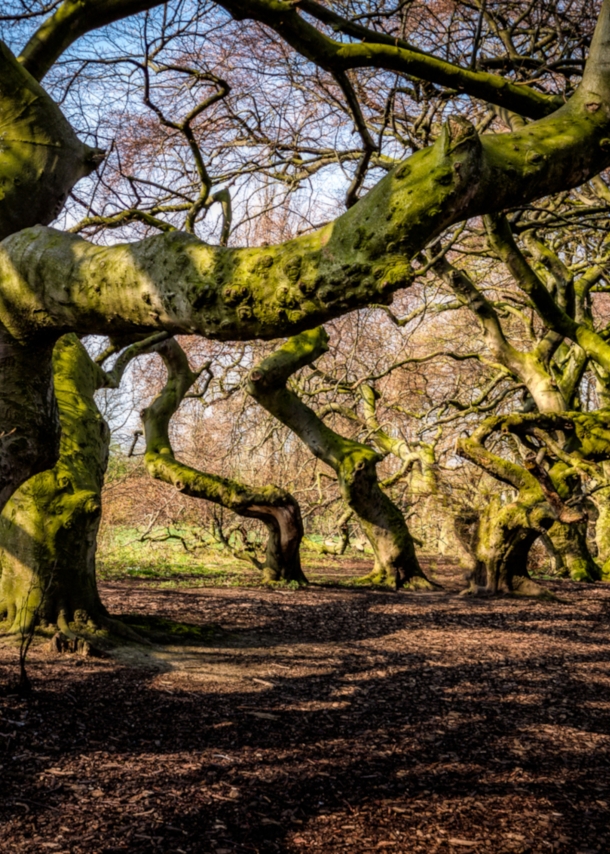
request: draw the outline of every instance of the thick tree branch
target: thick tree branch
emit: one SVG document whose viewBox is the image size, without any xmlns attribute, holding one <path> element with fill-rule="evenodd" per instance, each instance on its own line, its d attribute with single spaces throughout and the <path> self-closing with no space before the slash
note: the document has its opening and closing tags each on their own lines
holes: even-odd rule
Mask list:
<svg viewBox="0 0 610 854">
<path fill-rule="evenodd" d="M 311 0 L 296 4 L 274 0 L 222 0 L 221 4 L 237 19 L 253 19 L 261 22 L 273 29 L 298 52 L 329 72 L 358 68 L 371 67 L 397 71 L 456 90 L 531 118 L 537 119 L 549 114 L 561 106 L 561 99 L 512 83 L 499 75 L 463 68 L 414 48 L 403 40 L 385 35 L 353 23 Z M 335 41 L 306 21 L 298 12 L 296 6 L 352 37 L 362 39 L 361 43 Z"/>
<path fill-rule="evenodd" d="M 4 281 L 2 316 L 16 335 L 26 337 L 40 330 L 79 328 L 80 332 L 144 331 L 161 327 L 173 332 L 194 332 L 225 339 L 269 337 L 302 329 L 371 302 L 389 301 L 393 291 L 410 284 L 411 272 L 407 260 L 452 223 L 578 184 L 610 163 L 610 100 L 592 112 L 586 106 L 591 95 L 584 91 L 555 114 L 516 133 L 478 137 L 469 124 L 450 119 L 436 145 L 412 156 L 388 175 L 349 211 L 321 230 L 277 246 L 260 249 L 223 249 L 209 246 L 194 238 L 177 232 L 153 237 L 135 244 L 106 247 L 93 246 L 78 237 L 38 227 L 5 240 L 0 246 L 0 273 Z"/>
<path fill-rule="evenodd" d="M 267 580 L 292 580 L 306 582 L 300 563 L 299 550 L 303 529 L 299 505 L 289 493 L 275 486 L 252 487 L 233 480 L 197 470 L 176 460 L 169 436 L 170 421 L 187 393 L 200 374 L 191 370 L 185 353 L 174 339 L 157 344 L 152 348 L 162 356 L 168 372 L 167 382 L 163 390 L 142 413 L 146 443 L 145 464 L 152 477 L 172 485 L 184 494 L 218 504 L 246 518 L 254 518 L 264 523 L 270 533 L 264 569 Z M 152 346 L 148 340 L 148 349 Z"/>
<path fill-rule="evenodd" d="M 37 223 L 49 223 L 56 217 L 74 184 L 97 166 L 103 156 L 102 152 L 92 149 L 80 142 L 59 108 L 36 81 L 21 67 L 6 46 L 0 41 L 0 239 Z"/>
<path fill-rule="evenodd" d="M 130 16 L 163 4 L 164 0 L 65 0 L 53 15 L 44 22 L 29 40 L 20 55 L 19 60 L 29 73 L 38 80 L 42 80 L 48 71 L 61 55 L 77 40 L 88 32 Z"/>
<path fill-rule="evenodd" d="M 492 245 L 499 256 L 504 262 L 519 285 L 529 296 L 546 325 L 556 332 L 578 344 L 586 354 L 606 370 L 610 370 L 610 345 L 587 323 L 575 321 L 555 300 L 532 268 L 515 242 L 506 217 L 486 217 L 487 229 Z"/>
<path fill-rule="evenodd" d="M 379 486 L 375 465 L 381 458 L 371 447 L 341 436 L 325 425 L 321 418 L 285 385 L 290 377 L 304 366 L 311 364 L 327 350 L 328 335 L 321 327 L 291 338 L 250 372 L 247 390 L 258 403 L 296 434 L 316 457 L 335 470 L 343 499 L 358 516 L 375 554 L 379 580 L 391 580 L 398 587 L 406 585 L 428 586 L 414 551 L 413 541 L 401 513 Z"/>
</svg>

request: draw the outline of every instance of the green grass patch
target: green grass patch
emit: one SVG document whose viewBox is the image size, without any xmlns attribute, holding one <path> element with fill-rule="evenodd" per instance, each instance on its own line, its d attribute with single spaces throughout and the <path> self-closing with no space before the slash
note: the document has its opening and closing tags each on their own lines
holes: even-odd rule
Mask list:
<svg viewBox="0 0 610 854">
<path fill-rule="evenodd" d="M 99 538 L 97 565 L 99 579 L 104 580 L 136 579 L 150 582 L 153 586 L 161 588 L 204 587 L 257 587 L 268 586 L 262 579 L 262 574 L 248 562 L 238 560 L 222 546 L 213 544 L 200 548 L 184 549 L 183 540 L 190 546 L 197 541 L 198 530 L 188 525 L 154 529 L 149 532 L 150 539 L 142 541 L 142 532 L 135 527 L 119 526 L 104 528 Z M 310 581 L 329 585 L 337 584 L 349 586 L 355 583 L 357 577 L 366 573 L 367 566 L 353 567 L 354 556 L 360 562 L 363 555 L 326 556 L 308 547 L 305 542 L 302 552 L 303 568 Z M 330 573 L 342 573 L 351 561 L 354 572 L 347 572 L 340 580 Z M 274 586 L 291 588 L 290 584 L 280 583 Z M 161 539 L 169 533 L 173 536 L 168 539 Z"/>
</svg>

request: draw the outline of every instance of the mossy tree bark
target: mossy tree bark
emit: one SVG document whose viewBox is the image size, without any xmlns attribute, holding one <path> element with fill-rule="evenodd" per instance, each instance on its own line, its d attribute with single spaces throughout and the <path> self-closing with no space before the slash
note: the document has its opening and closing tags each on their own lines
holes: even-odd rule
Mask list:
<svg viewBox="0 0 610 854">
<path fill-rule="evenodd" d="M 576 581 L 595 581 L 600 579 L 600 567 L 591 554 L 587 542 L 587 520 L 578 523 L 566 524 L 558 520 L 547 530 L 547 535 L 558 558 L 557 573 Z"/>
<path fill-rule="evenodd" d="M 538 499 L 528 503 L 521 492 L 519 499 L 504 506 L 496 499 L 492 500 L 480 516 L 476 556 L 478 560 L 477 565 L 469 580 L 469 587 L 463 592 L 496 594 L 511 593 L 522 595 L 539 595 L 542 589 L 530 579 L 527 569 L 527 558 L 532 545 L 540 535 L 541 529 L 550 524 L 548 508 Z"/>
<path fill-rule="evenodd" d="M 166 385 L 152 403 L 142 413 L 146 443 L 145 463 L 152 477 L 173 485 L 184 494 L 216 503 L 244 517 L 260 520 L 268 530 L 268 537 L 265 562 L 261 567 L 266 581 L 294 581 L 305 584 L 307 580 L 301 567 L 300 546 L 303 535 L 303 526 L 299 504 L 290 493 L 276 486 L 254 487 L 195 469 L 176 460 L 169 437 L 169 423 L 185 396 L 199 375 L 191 370 L 185 353 L 174 339 L 157 345 L 155 349 L 163 358 L 168 374 Z"/>
<path fill-rule="evenodd" d="M 287 388 L 287 380 L 301 368 L 314 362 L 326 351 L 328 336 L 322 327 L 293 337 L 250 372 L 247 388 L 252 397 L 271 414 L 295 433 L 316 457 L 331 467 L 336 473 L 343 499 L 358 517 L 375 554 L 375 568 L 368 580 L 380 583 L 389 583 L 397 588 L 406 587 L 414 589 L 431 586 L 421 568 L 416 555 L 413 541 L 402 514 L 379 486 L 376 467 L 381 458 L 371 447 L 341 436 L 332 430 L 292 391 Z"/>
<path fill-rule="evenodd" d="M 9 499 L 0 517 L 0 610 L 10 631 L 24 631 L 35 617 L 42 624 L 56 625 L 67 635 L 80 630 L 88 632 L 105 627 L 116 633 L 126 632 L 119 622 L 110 619 L 97 591 L 95 565 L 97 534 L 101 517 L 101 493 L 108 456 L 110 432 L 94 401 L 94 393 L 101 387 L 117 387 L 126 367 L 135 356 L 166 335 L 161 333 L 129 347 L 120 355 L 111 371 L 107 372 L 92 360 L 76 335 L 68 334 L 59 339 L 53 350 L 53 380 L 61 427 L 61 438 L 58 461 L 53 467 L 27 480 Z"/>
<path fill-rule="evenodd" d="M 528 595 L 541 591 L 530 579 L 527 569 L 527 559 L 530 548 L 543 531 L 549 531 L 555 524 L 559 524 L 564 537 L 566 556 L 572 551 L 576 561 L 570 569 L 578 575 L 578 580 L 599 578 L 599 570 L 594 563 L 584 566 L 580 562 L 579 538 L 585 519 L 582 510 L 566 505 L 565 501 L 573 492 L 566 484 L 571 475 L 571 469 L 561 461 L 547 470 L 531 451 L 522 466 L 491 453 L 485 446 L 485 441 L 497 430 L 503 429 L 523 434 L 539 417 L 536 413 L 531 417 L 518 415 L 505 417 L 497 416 L 489 418 L 468 438 L 459 439 L 458 452 L 499 480 L 517 490 L 517 496 L 511 503 L 503 504 L 498 500 L 492 501 L 478 520 L 477 539 L 474 564 L 468 592 L 483 592 L 492 593 L 513 592 Z"/>
<path fill-rule="evenodd" d="M 25 93 L 36 92 L 27 103 L 28 144 L 0 150 L 0 171 L 12 188 L 0 203 L 0 221 L 6 223 L 3 234 L 11 233 L 0 245 L 0 318 L 9 349 L 21 347 L 38 353 L 28 364 L 4 364 L 0 403 L 0 498 L 8 496 L 26 476 L 44 467 L 57 453 L 58 424 L 52 413 L 51 345 L 63 333 L 138 334 L 160 329 L 230 340 L 291 334 L 366 304 L 390 301 L 392 293 L 411 282 L 410 259 L 451 224 L 575 187 L 610 165 L 610 71 L 607 58 L 610 39 L 610 1 L 604 0 L 581 85 L 565 105 L 551 113 L 556 101 L 500 79 L 493 81 L 461 72 L 455 79 L 464 87 L 482 86 L 491 102 L 528 103 L 542 118 L 511 133 L 478 136 L 471 124 L 451 118 L 433 147 L 419 151 L 393 170 L 343 216 L 315 232 L 276 246 L 254 249 L 212 247 L 189 235 L 171 232 L 129 245 L 95 246 L 76 236 L 35 224 L 50 222 L 70 188 L 96 160 L 69 132 L 59 108 L 4 47 L 0 53 L 0 77 L 10 79 L 10 91 L 0 97 L 0 112 L 16 123 Z M 303 29 L 306 23 L 289 3 L 253 3 L 230 6 L 233 15 L 259 17 L 315 60 L 341 70 L 361 64 L 395 68 L 394 53 L 399 46 L 332 43 L 323 36 L 314 43 Z M 83 4 L 66 0 L 25 50 L 25 65 L 40 77 L 60 53 L 83 32 L 155 3 L 122 2 Z M 401 61 L 423 63 L 419 71 L 430 79 L 446 79 L 450 69 L 404 54 Z M 565 335 L 574 334 L 582 347 L 593 340 L 584 327 L 567 323 Z M 57 131 L 53 150 L 43 163 L 36 159 L 49 149 L 50 128 Z M 49 418 L 46 439 L 38 428 L 44 413 Z M 21 212 L 13 221 L 11 208 Z"/>
<path fill-rule="evenodd" d="M 89 629 L 99 626 L 109 617 L 98 595 L 95 577 L 96 538 L 101 516 L 101 489 L 108 456 L 109 431 L 94 401 L 94 392 L 106 382 L 104 372 L 92 361 L 76 336 L 71 334 L 61 338 L 55 346 L 53 357 L 54 382 L 62 430 L 59 460 L 54 467 L 31 478 L 18 489 L 6 505 L 0 517 L 0 612 L 4 613 L 9 631 L 18 631 L 28 627 L 37 611 L 42 624 L 55 624 L 68 634 L 70 624 Z"/>
<path fill-rule="evenodd" d="M 552 330 L 545 330 L 531 350 L 519 350 L 506 338 L 500 317 L 494 306 L 463 270 L 458 270 L 444 258 L 433 266 L 460 301 L 471 310 L 478 319 L 486 346 L 494 360 L 506 370 L 506 376 L 517 380 L 526 386 L 533 404 L 539 412 L 558 414 L 576 408 L 579 385 L 588 362 L 587 354 L 578 344 L 564 341 L 560 334 Z M 561 564 L 573 580 L 594 580 L 600 575 L 587 543 L 585 522 L 576 527 L 556 520 L 546 533 Z M 586 289 L 573 284 L 571 275 L 554 253 L 538 241 L 533 249 L 544 256 L 548 266 L 558 310 L 573 316 L 581 316 L 585 313 Z M 492 234 L 492 241 L 497 248 L 502 237 L 503 258 L 509 258 L 503 233 L 496 228 Z M 579 488 L 579 478 L 563 479 L 562 489 Z M 518 277 L 515 265 L 512 261 L 511 270 L 519 285 L 523 282 L 523 270 Z M 584 278 L 595 280 L 588 271 Z M 523 257 L 522 264 L 529 264 Z M 532 276 L 537 275 L 528 267 Z"/>
</svg>

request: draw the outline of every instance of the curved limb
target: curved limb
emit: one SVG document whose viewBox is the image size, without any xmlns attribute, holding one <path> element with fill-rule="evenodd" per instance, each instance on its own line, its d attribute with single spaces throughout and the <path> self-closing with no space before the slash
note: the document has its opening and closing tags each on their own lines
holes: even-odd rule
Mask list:
<svg viewBox="0 0 610 854">
<path fill-rule="evenodd" d="M 199 375 L 191 371 L 186 355 L 177 342 L 172 339 L 157 345 L 154 349 L 163 358 L 168 374 L 166 385 L 152 403 L 142 413 L 146 443 L 145 464 L 152 477 L 173 485 L 184 494 L 213 502 L 229 509 L 243 517 L 256 519 L 262 522 L 268 530 L 268 541 L 263 573 L 266 580 L 307 582 L 300 563 L 300 544 L 304 533 L 299 505 L 291 494 L 275 486 L 251 487 L 229 479 L 197 470 L 176 460 L 169 437 L 169 423 L 185 396 Z"/>
<path fill-rule="evenodd" d="M 393 584 L 396 588 L 405 587 L 416 588 L 432 586 L 425 576 L 417 559 L 413 541 L 402 514 L 380 487 L 376 471 L 379 455 L 370 447 L 343 437 L 331 429 L 286 386 L 288 379 L 301 368 L 314 362 L 327 348 L 328 335 L 321 327 L 293 337 L 251 371 L 247 387 L 248 391 L 257 402 L 298 436 L 315 456 L 331 467 L 336 473 L 343 498 L 348 506 L 356 513 L 375 553 L 375 570 L 368 580 Z"/>
<path fill-rule="evenodd" d="M 0 210 L 0 241 L 11 234 L 38 223 L 47 224 L 55 218 L 61 209 L 70 191 L 80 178 L 90 173 L 103 160 L 103 152 L 92 149 L 79 141 L 74 131 L 57 105 L 36 81 L 19 63 L 4 44 L 0 40 L 0 78 L 2 85 L 0 92 L 0 184 L 2 191 Z"/>
</svg>

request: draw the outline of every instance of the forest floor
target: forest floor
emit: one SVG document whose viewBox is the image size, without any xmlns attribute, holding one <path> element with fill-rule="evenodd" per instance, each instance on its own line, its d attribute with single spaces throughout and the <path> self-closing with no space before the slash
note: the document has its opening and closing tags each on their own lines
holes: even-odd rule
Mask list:
<svg viewBox="0 0 610 854">
<path fill-rule="evenodd" d="M 34 693 L 27 702 L 9 694 L 0 697 L 0 851 L 4 854 L 140 852 L 225 854 L 409 852 L 491 854 L 537 852 L 610 853 L 610 585 L 546 582 L 562 601 L 462 598 L 457 570 L 447 564 L 436 571 L 444 591 L 413 594 L 317 585 L 304 590 L 192 585 L 186 577 L 173 587 L 152 578 L 113 578 L 101 583 L 102 598 L 114 614 L 145 614 L 159 625 L 163 618 L 200 627 L 201 642 L 123 648 L 115 657 L 52 656 L 43 642 L 33 645 L 28 662 Z M 5 686 L 16 675 L 18 649 L 6 641 L 0 652 L 0 678 Z M 334 575 L 352 575 L 364 566 L 344 563 Z"/>
</svg>

